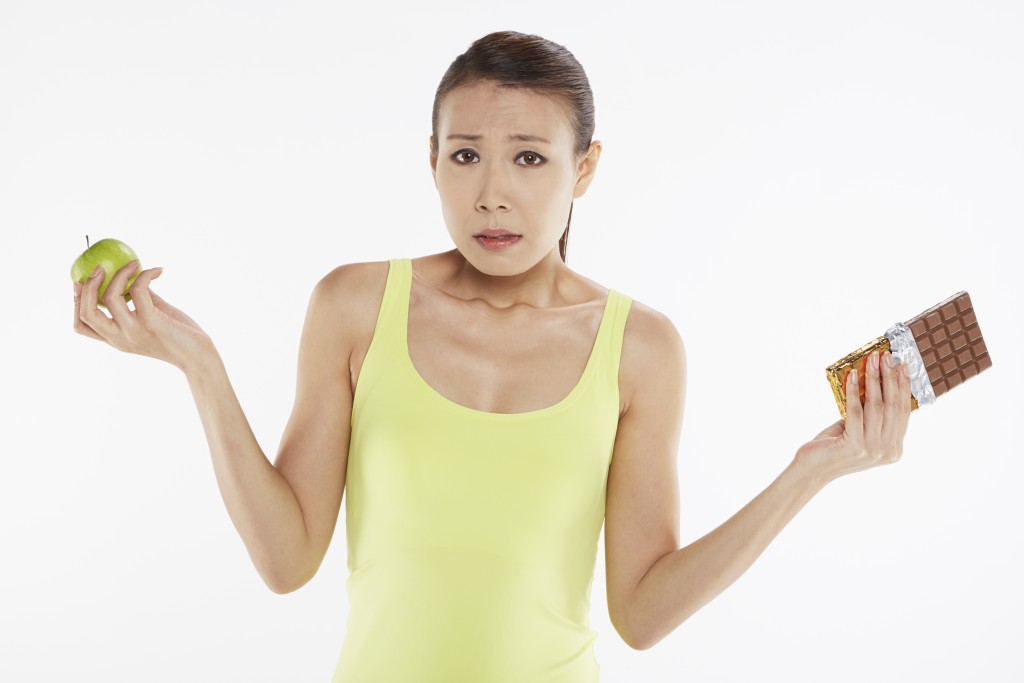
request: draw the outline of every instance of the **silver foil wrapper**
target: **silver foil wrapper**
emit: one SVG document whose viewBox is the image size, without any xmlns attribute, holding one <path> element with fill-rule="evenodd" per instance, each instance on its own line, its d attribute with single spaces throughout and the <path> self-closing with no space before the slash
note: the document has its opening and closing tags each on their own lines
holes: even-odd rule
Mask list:
<svg viewBox="0 0 1024 683">
<path fill-rule="evenodd" d="M 885 333 L 885 337 L 889 340 L 891 353 L 894 358 L 894 363 L 901 363 L 907 365 L 909 370 L 911 383 L 911 392 L 919 406 L 933 403 L 936 399 L 926 368 L 913 334 L 903 322 L 898 322 Z"/>
</svg>

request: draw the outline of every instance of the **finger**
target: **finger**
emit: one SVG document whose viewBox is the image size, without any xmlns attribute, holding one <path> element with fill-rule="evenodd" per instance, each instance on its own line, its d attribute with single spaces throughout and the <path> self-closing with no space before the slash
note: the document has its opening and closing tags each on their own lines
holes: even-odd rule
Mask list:
<svg viewBox="0 0 1024 683">
<path fill-rule="evenodd" d="M 899 371 L 900 383 L 900 404 L 898 438 L 901 450 L 902 444 L 907 430 L 912 407 L 911 399 L 912 399 L 911 383 L 909 375 L 909 366 L 902 364 Z"/>
<path fill-rule="evenodd" d="M 81 320 L 81 293 L 83 285 L 77 282 L 73 283 L 74 299 L 74 311 L 73 330 L 77 333 L 102 341 L 104 339 Z"/>
<path fill-rule="evenodd" d="M 859 446 L 863 443 L 863 411 L 860 399 L 860 379 L 856 368 L 852 368 L 847 375 L 846 388 L 846 408 L 845 429 L 846 433 L 853 443 Z"/>
<path fill-rule="evenodd" d="M 864 444 L 870 454 L 874 455 L 878 452 L 880 443 L 882 415 L 883 406 L 880 383 L 879 354 L 876 350 L 869 355 L 866 372 L 865 387 L 864 422 L 863 426 Z"/>
<path fill-rule="evenodd" d="M 896 370 L 891 353 L 887 351 L 881 356 L 880 371 L 882 384 L 883 406 L 883 415 L 880 438 L 880 445 L 884 457 L 888 460 L 898 459 L 899 455 L 897 441 L 899 425 L 899 413 L 901 396 L 899 384 L 899 374 Z"/>
<path fill-rule="evenodd" d="M 140 262 L 136 259 L 117 270 L 107 287 L 103 297 L 103 302 L 112 316 L 115 323 L 122 329 L 134 323 L 130 310 L 124 297 L 124 293 L 127 287 L 127 279 L 139 268 Z"/>
<path fill-rule="evenodd" d="M 98 265 L 92 276 L 85 281 L 80 294 L 81 300 L 79 314 L 82 321 L 105 341 L 109 341 L 112 336 L 117 333 L 117 326 L 111 319 L 98 308 L 98 289 L 105 276 L 104 269 Z"/>
<path fill-rule="evenodd" d="M 139 320 L 144 327 L 148 327 L 152 321 L 154 313 L 154 305 L 149 286 L 151 282 L 162 274 L 162 268 L 156 268 L 142 271 L 131 285 L 130 290 L 130 295 L 134 304 Z"/>
</svg>

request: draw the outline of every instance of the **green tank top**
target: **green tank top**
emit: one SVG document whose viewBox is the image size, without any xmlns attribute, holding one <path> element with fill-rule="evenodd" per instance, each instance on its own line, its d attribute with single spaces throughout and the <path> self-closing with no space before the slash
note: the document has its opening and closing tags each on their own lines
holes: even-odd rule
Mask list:
<svg viewBox="0 0 1024 683">
<path fill-rule="evenodd" d="M 411 258 L 392 259 L 372 340 L 361 368 L 353 400 L 346 486 L 346 515 L 349 617 L 333 683 L 597 683 L 600 669 L 592 648 L 598 633 L 589 628 L 590 597 L 600 531 L 604 521 L 606 486 L 619 416 L 618 369 L 624 325 L 632 299 L 610 288 L 592 352 L 577 385 L 560 402 L 539 410 L 517 413 L 489 413 L 457 404 L 438 393 L 419 375 L 408 355 L 407 325 L 412 276 Z"/>
</svg>

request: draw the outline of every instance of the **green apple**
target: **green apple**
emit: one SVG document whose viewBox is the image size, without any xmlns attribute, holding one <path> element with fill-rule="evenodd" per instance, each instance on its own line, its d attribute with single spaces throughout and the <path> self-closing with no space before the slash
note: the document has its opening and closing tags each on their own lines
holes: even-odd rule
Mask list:
<svg viewBox="0 0 1024 683">
<path fill-rule="evenodd" d="M 98 265 L 104 269 L 104 278 L 99 288 L 98 295 L 98 305 L 106 308 L 103 302 L 103 297 L 109 284 L 118 270 L 132 261 L 138 258 L 134 251 L 126 244 L 116 239 L 109 238 L 100 240 L 93 244 L 76 259 L 71 268 L 71 277 L 74 282 L 84 284 Z M 135 273 L 130 276 L 125 286 L 124 295 L 126 301 L 130 301 L 129 288 L 143 268 L 140 263 Z"/>
</svg>

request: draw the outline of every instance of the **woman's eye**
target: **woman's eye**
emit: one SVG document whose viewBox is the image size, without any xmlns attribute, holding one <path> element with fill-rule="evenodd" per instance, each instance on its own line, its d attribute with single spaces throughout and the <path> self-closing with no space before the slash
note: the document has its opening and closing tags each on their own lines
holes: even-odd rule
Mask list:
<svg viewBox="0 0 1024 683">
<path fill-rule="evenodd" d="M 524 158 L 526 163 L 520 165 L 537 166 L 545 162 L 545 158 L 534 152 L 522 152 L 516 159 Z M 451 155 L 451 158 L 460 164 L 464 165 L 468 163 L 475 163 L 475 161 L 467 161 L 464 155 L 478 158 L 475 152 L 471 150 L 460 150 Z"/>
<path fill-rule="evenodd" d="M 475 156 L 475 153 L 470 150 L 460 150 L 452 155 L 452 158 L 461 163 L 465 163 L 458 158 L 463 154 L 467 154 Z"/>
<path fill-rule="evenodd" d="M 536 153 L 532 152 L 524 152 L 518 156 L 521 158 L 530 158 L 534 160 L 528 161 L 526 165 L 530 165 L 534 166 L 539 165 L 543 162 L 543 157 Z"/>
</svg>

